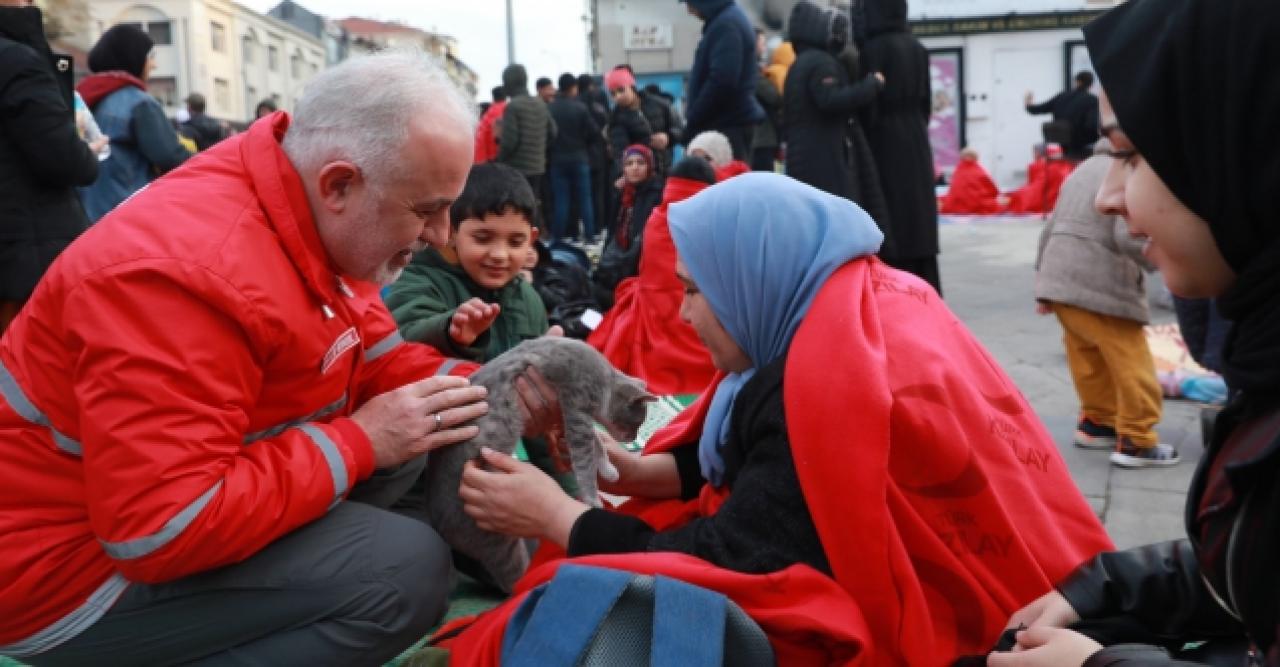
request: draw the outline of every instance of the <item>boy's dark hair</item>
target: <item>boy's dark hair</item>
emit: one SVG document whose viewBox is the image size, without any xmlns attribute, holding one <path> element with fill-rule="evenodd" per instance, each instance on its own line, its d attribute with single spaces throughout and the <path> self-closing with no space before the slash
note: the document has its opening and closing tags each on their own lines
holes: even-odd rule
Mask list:
<svg viewBox="0 0 1280 667">
<path fill-rule="evenodd" d="M 552 86 L 552 81 L 547 77 L 539 77 L 536 81 L 535 85 L 536 89 L 541 89 L 547 86 Z"/>
<path fill-rule="evenodd" d="M 470 171 L 463 192 L 450 208 L 450 220 L 452 228 L 456 230 L 465 219 L 482 219 L 489 215 L 500 215 L 510 210 L 519 214 L 534 227 L 537 203 L 533 192 L 524 176 L 518 171 L 507 165 L 491 161 L 474 165 Z"/>
<path fill-rule="evenodd" d="M 699 181 L 709 184 L 716 184 L 715 172 L 709 161 L 696 157 L 684 157 L 673 165 L 668 175 L 673 177 Z"/>
<path fill-rule="evenodd" d="M 504 86 L 494 86 L 491 91 L 493 102 L 501 102 L 507 99 L 506 91 Z"/>
<path fill-rule="evenodd" d="M 573 88 L 578 86 L 578 80 L 573 74 L 565 72 L 558 78 L 558 88 L 561 93 L 566 93 Z"/>
<path fill-rule="evenodd" d="M 590 90 L 595 84 L 595 80 L 592 74 L 579 74 L 578 81 L 579 92 L 584 93 Z"/>
<path fill-rule="evenodd" d="M 1082 87 L 1091 87 L 1094 83 L 1095 78 L 1092 72 L 1085 70 L 1076 74 L 1075 79 L 1077 86 Z"/>
</svg>

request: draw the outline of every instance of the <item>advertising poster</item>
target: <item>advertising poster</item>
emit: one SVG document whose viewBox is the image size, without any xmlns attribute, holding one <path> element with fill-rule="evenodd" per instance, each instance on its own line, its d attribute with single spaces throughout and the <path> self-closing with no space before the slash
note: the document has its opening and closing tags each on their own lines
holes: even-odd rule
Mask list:
<svg viewBox="0 0 1280 667">
<path fill-rule="evenodd" d="M 936 171 L 951 172 L 959 160 L 959 154 L 964 142 L 963 123 L 962 55 L 959 49 L 930 51 L 930 70 L 932 98 L 932 112 L 928 129 Z"/>
</svg>

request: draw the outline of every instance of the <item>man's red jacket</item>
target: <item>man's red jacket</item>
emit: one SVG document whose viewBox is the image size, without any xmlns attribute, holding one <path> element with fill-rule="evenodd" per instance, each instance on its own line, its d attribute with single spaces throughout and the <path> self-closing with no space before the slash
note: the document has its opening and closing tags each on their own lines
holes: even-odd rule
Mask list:
<svg viewBox="0 0 1280 667">
<path fill-rule="evenodd" d="M 437 372 L 445 359 L 429 347 L 403 342 L 374 285 L 342 277 L 329 261 L 314 225 L 301 180 L 279 145 L 290 119 L 278 112 L 151 184 L 100 221 L 60 255 L 0 342 L 0 547 L 0 652 L 31 653 L 94 622 L 131 582 L 163 582 L 243 560 L 284 534 L 323 515 L 374 469 L 370 439 L 349 416 L 371 397 Z"/>
</svg>

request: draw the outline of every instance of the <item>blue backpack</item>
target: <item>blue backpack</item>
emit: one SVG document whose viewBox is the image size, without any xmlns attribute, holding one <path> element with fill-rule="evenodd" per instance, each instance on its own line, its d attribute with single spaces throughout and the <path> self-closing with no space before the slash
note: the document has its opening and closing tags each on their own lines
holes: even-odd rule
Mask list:
<svg viewBox="0 0 1280 667">
<path fill-rule="evenodd" d="M 564 564 L 551 581 L 532 590 L 509 621 L 504 636 L 501 661 L 502 667 L 530 667 L 642 665 L 696 667 L 717 665 L 754 666 L 775 665 L 774 653 L 763 631 L 741 608 L 722 594 L 663 576 L 651 576 L 598 567 Z"/>
</svg>

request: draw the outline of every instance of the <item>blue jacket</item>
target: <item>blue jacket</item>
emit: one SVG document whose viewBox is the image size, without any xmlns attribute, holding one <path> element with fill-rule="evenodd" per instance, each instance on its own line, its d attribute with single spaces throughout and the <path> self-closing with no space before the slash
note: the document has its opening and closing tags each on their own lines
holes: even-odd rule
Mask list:
<svg viewBox="0 0 1280 667">
<path fill-rule="evenodd" d="M 755 59 L 755 39 L 753 26 L 745 13 L 733 0 L 688 0 L 689 4 L 698 10 L 705 22 L 688 81 L 687 136 L 691 138 L 703 130 L 755 125 L 763 121 L 766 115 L 754 96 L 756 81 L 759 75 Z"/>
<path fill-rule="evenodd" d="M 107 95 L 93 107 L 94 117 L 102 132 L 110 138 L 110 156 L 100 164 L 98 179 L 90 186 L 81 189 L 81 199 L 89 219 L 95 223 L 119 204 L 153 180 L 156 176 L 181 164 L 189 155 L 177 141 L 177 135 L 157 101 L 145 92 L 133 86 L 125 86 Z"/>
</svg>

